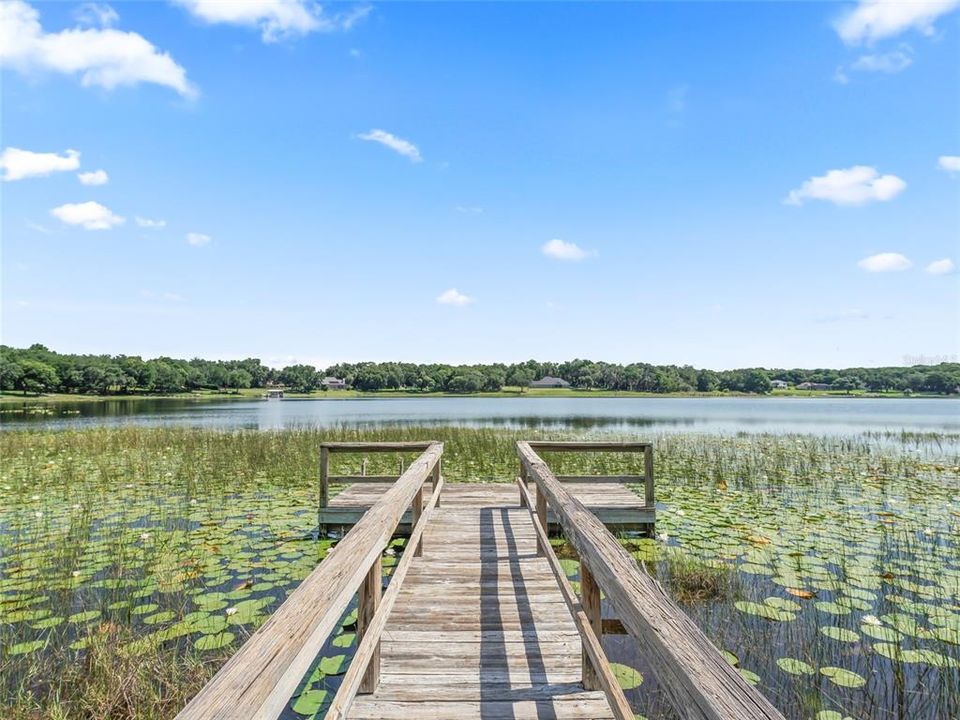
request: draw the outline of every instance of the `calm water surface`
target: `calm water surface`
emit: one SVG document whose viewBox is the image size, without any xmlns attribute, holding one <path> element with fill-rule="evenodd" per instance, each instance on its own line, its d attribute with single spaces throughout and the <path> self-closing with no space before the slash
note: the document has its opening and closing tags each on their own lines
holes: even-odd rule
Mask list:
<svg viewBox="0 0 960 720">
<path fill-rule="evenodd" d="M 960 401 L 952 399 L 754 398 L 433 398 L 236 400 L 137 399 L 37 405 L 3 406 L 0 423 L 4 429 L 32 427 L 77 428 L 92 425 L 140 424 L 253 429 L 378 425 L 456 426 L 561 429 L 620 432 L 640 428 L 659 431 L 735 433 L 742 432 L 857 434 L 864 432 L 960 432 Z"/>
</svg>

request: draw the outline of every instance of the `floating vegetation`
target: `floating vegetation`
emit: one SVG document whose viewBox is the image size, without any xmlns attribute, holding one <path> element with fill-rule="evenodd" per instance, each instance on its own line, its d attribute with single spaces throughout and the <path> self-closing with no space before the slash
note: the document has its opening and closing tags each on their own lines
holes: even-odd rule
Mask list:
<svg viewBox="0 0 960 720">
<path fill-rule="evenodd" d="M 531 433 L 467 428 L 294 430 L 267 432 L 121 427 L 73 431 L 17 430 L 0 434 L 0 718 L 171 718 L 327 554 L 337 538 L 316 538 L 316 457 L 320 439 L 389 440 L 433 437 L 445 441 L 444 475 L 448 481 L 512 481 L 517 463 L 512 442 Z M 624 537 L 625 548 L 660 580 L 738 669 L 793 720 L 905 717 L 929 720 L 960 716 L 960 476 L 955 440 L 932 437 L 825 438 L 806 436 L 725 436 L 672 435 L 657 437 L 658 538 Z M 356 614 L 350 609 L 292 700 L 286 718 L 323 717 L 356 648 Z M 648 718 L 671 717 L 652 668 L 627 637 L 611 635 L 603 643 L 632 704 Z M 639 473 L 635 455 L 569 455 L 548 458 L 558 475 Z M 395 471 L 396 457 L 370 456 L 368 474 Z M 575 585 L 580 566 L 565 546 L 557 547 L 564 569 Z M 331 472 L 357 472 L 359 459 L 346 457 Z M 398 541 L 384 561 L 388 573 L 404 543 Z"/>
</svg>

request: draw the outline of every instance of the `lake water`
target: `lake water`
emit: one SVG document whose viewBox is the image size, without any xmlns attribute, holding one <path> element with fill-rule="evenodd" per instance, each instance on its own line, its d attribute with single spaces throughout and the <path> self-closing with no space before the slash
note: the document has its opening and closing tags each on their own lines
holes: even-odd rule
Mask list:
<svg viewBox="0 0 960 720">
<path fill-rule="evenodd" d="M 858 434 L 864 432 L 915 432 L 960 433 L 960 401 L 952 399 L 892 398 L 888 399 L 826 398 L 442 398 L 313 399 L 227 399 L 223 400 L 141 399 L 61 403 L 2 407 L 0 427 L 10 429 L 33 427 L 77 428 L 93 425 L 139 424 L 254 429 L 379 425 L 460 426 L 535 429 L 570 429 L 594 432 L 667 431 L 681 432 Z"/>
</svg>

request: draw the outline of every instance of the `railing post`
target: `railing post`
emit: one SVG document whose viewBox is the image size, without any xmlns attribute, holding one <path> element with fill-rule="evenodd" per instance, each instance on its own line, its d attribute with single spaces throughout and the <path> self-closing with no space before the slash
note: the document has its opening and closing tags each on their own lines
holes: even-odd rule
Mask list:
<svg viewBox="0 0 960 720">
<path fill-rule="evenodd" d="M 593 575 L 590 571 L 588 566 L 581 558 L 580 568 L 581 605 L 598 641 L 602 642 L 602 619 L 600 590 Z M 601 689 L 599 679 L 596 671 L 588 656 L 587 651 L 582 649 L 582 683 L 585 690 L 594 690 Z"/>
<path fill-rule="evenodd" d="M 438 459 L 438 460 L 431 475 L 431 489 L 435 492 L 439 483 L 441 475 L 442 459 Z M 438 494 L 435 506 L 440 507 L 440 497 Z"/>
<path fill-rule="evenodd" d="M 382 568 L 381 557 L 379 554 L 368 572 L 360 588 L 357 616 L 357 641 L 358 645 L 372 621 L 380 604 L 382 592 Z M 380 660 L 380 646 L 379 641 L 372 654 L 368 665 L 361 681 L 358 693 L 374 693 L 379 682 Z"/>
<path fill-rule="evenodd" d="M 320 475 L 319 484 L 318 513 L 318 540 L 325 533 L 326 529 L 321 520 L 323 510 L 327 507 L 329 500 L 328 475 L 329 467 L 329 449 L 321 446 L 320 451 L 319 471 Z"/>
<path fill-rule="evenodd" d="M 527 486 L 527 475 L 526 470 L 521 461 L 519 475 L 521 482 L 525 489 Z M 520 499 L 520 506 L 523 507 L 526 505 L 526 495 L 523 489 L 519 489 Z"/>
<path fill-rule="evenodd" d="M 645 481 L 645 505 L 649 508 L 655 508 L 654 473 L 653 451 L 652 444 L 644 447 Z M 655 537 L 656 531 L 655 523 L 647 527 L 648 533 L 651 537 Z"/>
<path fill-rule="evenodd" d="M 412 531 L 419 521 L 423 510 L 423 487 L 422 484 L 415 495 L 412 503 L 411 512 L 411 521 L 410 526 Z M 422 548 L 423 544 L 422 537 L 414 549 L 414 556 L 418 557 L 422 556 Z"/>
<path fill-rule="evenodd" d="M 537 514 L 541 525 L 544 529 L 545 533 L 548 533 L 547 516 L 547 498 L 538 485 L 536 502 L 537 506 Z M 542 548 L 538 542 L 538 556 L 545 556 L 549 549 L 549 548 Z"/>
</svg>

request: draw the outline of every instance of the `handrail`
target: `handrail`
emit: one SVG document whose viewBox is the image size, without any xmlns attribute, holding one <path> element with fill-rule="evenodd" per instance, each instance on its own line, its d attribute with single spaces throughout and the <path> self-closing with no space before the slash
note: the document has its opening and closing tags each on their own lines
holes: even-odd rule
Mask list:
<svg viewBox="0 0 960 720">
<path fill-rule="evenodd" d="M 431 443 L 331 551 L 324 560 L 230 659 L 177 716 L 177 720 L 222 720 L 233 719 L 276 720 L 363 582 L 367 593 L 378 593 L 382 581 L 378 570 L 374 589 L 374 566 L 379 569 L 381 556 L 408 507 L 413 505 L 414 523 L 421 517 L 423 486 L 429 477 L 440 486 L 439 465 L 443 450 L 443 443 Z"/>
<path fill-rule="evenodd" d="M 581 567 L 606 595 L 630 635 L 636 640 L 658 674 L 675 710 L 685 720 L 783 720 L 783 715 L 729 663 L 701 630 L 667 595 L 658 582 L 641 571 L 632 557 L 591 511 L 567 491 L 529 443 L 517 442 L 522 477 L 536 482 L 538 514 L 542 520 L 548 506 L 552 509 L 566 537 L 580 557 Z"/>
<path fill-rule="evenodd" d="M 364 460 L 360 475 L 330 476 L 329 471 L 329 458 L 332 453 L 381 453 L 425 451 L 437 441 L 331 441 L 320 443 L 318 503 L 318 527 L 323 531 L 323 523 L 319 521 L 319 513 L 329 505 L 329 488 L 331 484 L 376 483 L 392 482 L 396 480 L 396 476 L 366 476 L 366 460 Z M 401 458 L 398 475 L 403 473 L 403 462 Z"/>
<path fill-rule="evenodd" d="M 389 616 L 400 593 L 400 589 L 413 560 L 417 556 L 425 529 L 438 503 L 444 482 L 441 476 L 435 487 L 429 501 L 420 518 L 414 526 L 406 545 L 405 551 L 395 569 L 387 589 L 382 598 L 381 603 L 359 641 L 355 654 L 326 715 L 326 720 L 343 720 L 349 711 L 357 692 L 363 689 L 361 684 L 369 683 L 367 690 L 374 691 L 379 681 L 378 667 L 367 667 L 379 662 L 379 644 Z"/>
<path fill-rule="evenodd" d="M 593 619 L 589 618 L 582 603 L 578 599 L 550 543 L 546 529 L 533 509 L 533 500 L 525 483 L 518 476 L 516 480 L 521 494 L 521 504 L 527 508 L 536 532 L 538 542 L 560 587 L 562 595 L 580 633 L 583 657 L 583 686 L 588 690 L 599 689 L 603 690 L 616 720 L 633 720 L 635 716 L 608 662 L 598 635 L 601 631 L 600 627 L 594 627 L 599 621 L 599 593 L 596 597 L 597 602 Z"/>
<path fill-rule="evenodd" d="M 627 475 L 611 476 L 554 476 L 561 482 L 598 482 L 643 483 L 645 488 L 644 497 L 646 506 L 651 507 L 655 506 L 653 447 L 650 442 L 594 441 L 528 441 L 527 445 L 535 452 L 547 451 L 552 452 L 642 452 L 644 456 L 644 474 L 640 476 Z"/>
</svg>

